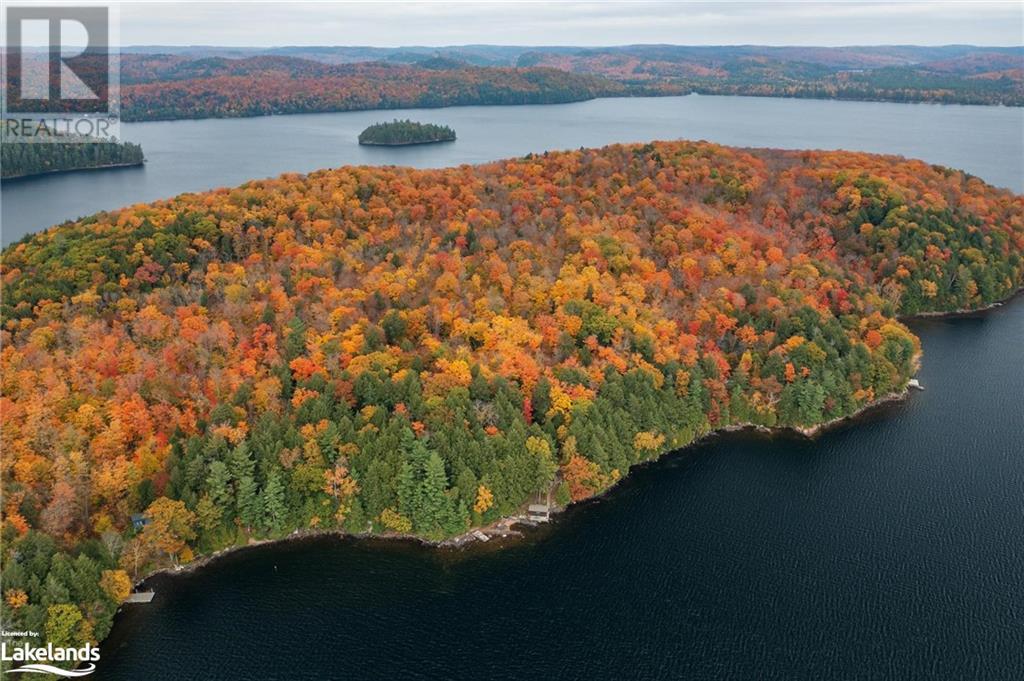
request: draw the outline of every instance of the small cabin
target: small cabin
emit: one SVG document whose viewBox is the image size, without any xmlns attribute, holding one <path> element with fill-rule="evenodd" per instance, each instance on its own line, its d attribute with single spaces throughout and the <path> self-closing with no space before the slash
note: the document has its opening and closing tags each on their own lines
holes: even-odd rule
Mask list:
<svg viewBox="0 0 1024 681">
<path fill-rule="evenodd" d="M 530 521 L 537 522 L 548 522 L 550 518 L 550 507 L 546 504 L 531 504 L 528 508 L 528 517 Z"/>
<path fill-rule="evenodd" d="M 136 531 L 141 531 L 145 526 L 151 522 L 151 519 L 143 514 L 132 514 L 131 517 L 132 525 Z"/>
</svg>

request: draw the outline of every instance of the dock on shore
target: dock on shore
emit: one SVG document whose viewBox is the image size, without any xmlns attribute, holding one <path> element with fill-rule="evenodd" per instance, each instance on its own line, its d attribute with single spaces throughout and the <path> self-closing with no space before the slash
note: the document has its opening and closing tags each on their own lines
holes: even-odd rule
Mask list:
<svg viewBox="0 0 1024 681">
<path fill-rule="evenodd" d="M 137 592 L 131 593 L 124 603 L 148 603 L 152 601 L 155 595 L 155 591 L 149 590 L 151 591 Z"/>
</svg>

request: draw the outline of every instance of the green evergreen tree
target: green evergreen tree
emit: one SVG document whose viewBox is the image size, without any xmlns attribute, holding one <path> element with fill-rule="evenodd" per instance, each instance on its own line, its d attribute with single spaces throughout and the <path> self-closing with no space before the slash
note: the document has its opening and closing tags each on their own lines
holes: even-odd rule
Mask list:
<svg viewBox="0 0 1024 681">
<path fill-rule="evenodd" d="M 289 513 L 285 501 L 285 490 L 278 473 L 275 469 L 269 474 L 266 485 L 261 495 L 263 508 L 263 525 L 274 532 L 279 532 L 285 525 Z"/>
<path fill-rule="evenodd" d="M 221 461 L 213 461 L 210 465 L 210 472 L 206 482 L 206 487 L 213 502 L 222 511 L 231 507 L 234 501 L 231 486 L 231 476 L 225 463 Z"/>
<path fill-rule="evenodd" d="M 257 527 L 261 519 L 262 511 L 262 503 L 257 493 L 258 489 L 255 481 L 250 475 L 245 475 L 236 482 L 236 507 L 238 516 L 247 528 Z"/>
</svg>

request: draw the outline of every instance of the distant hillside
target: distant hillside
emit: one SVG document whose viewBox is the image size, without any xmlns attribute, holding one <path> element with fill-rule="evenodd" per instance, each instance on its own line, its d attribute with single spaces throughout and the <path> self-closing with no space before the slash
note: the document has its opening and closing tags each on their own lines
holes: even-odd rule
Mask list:
<svg viewBox="0 0 1024 681">
<path fill-rule="evenodd" d="M 122 58 L 122 116 L 127 121 L 220 117 L 236 117 L 278 114 L 488 104 L 540 104 L 579 101 L 597 97 L 629 94 L 626 85 L 603 77 L 548 68 L 476 67 L 450 59 L 432 58 L 422 66 L 374 62 L 354 64 L 328 64 L 306 59 L 265 55 L 234 59 L 219 57 L 190 58 L 180 55 L 127 55 Z"/>
<path fill-rule="evenodd" d="M 441 47 L 409 46 L 394 48 L 354 46 L 317 46 L 262 48 L 185 47 L 126 47 L 124 83 L 208 77 L 242 69 L 252 76 L 255 68 L 283 69 L 295 77 L 296 67 L 304 78 L 335 78 L 351 76 L 351 69 L 399 65 L 441 71 L 474 67 L 486 69 L 547 67 L 579 75 L 598 76 L 617 82 L 618 87 L 592 81 L 581 89 L 601 96 L 626 94 L 646 95 L 698 93 L 981 104 L 1024 105 L 1024 47 L 981 47 L 972 45 L 807 47 L 639 45 L 592 48 L 565 46 L 532 47 L 516 46 L 469 45 Z M 479 92 L 475 103 L 519 103 L 512 94 L 519 87 L 503 80 L 508 72 L 477 71 L 472 77 L 492 79 L 504 94 Z M 139 72 L 140 68 L 155 61 L 162 63 L 155 73 Z M 209 83 L 212 97 L 231 97 Z M 430 88 L 448 89 L 444 83 L 429 83 Z M 229 108 L 239 103 L 225 100 L 220 108 Z M 463 93 L 454 103 L 474 98 Z M 547 82 L 547 88 L 562 89 L 557 83 Z M 555 101 L 574 101 L 582 97 Z"/>
<path fill-rule="evenodd" d="M 639 46 L 619 48 L 580 50 L 574 53 L 534 51 L 521 55 L 516 62 L 521 66 L 547 66 L 573 72 L 599 75 L 668 94 L 686 92 L 897 101 L 924 101 L 948 103 L 1024 105 L 1024 50 L 1016 48 L 976 48 L 968 46 L 933 48 L 907 47 L 836 48 L 711 47 Z"/>
<path fill-rule="evenodd" d="M 825 47 L 815 46 L 700 46 L 650 44 L 602 47 L 471 45 L 433 47 L 429 46 L 405 46 L 393 48 L 357 46 L 218 47 L 214 46 L 130 46 L 121 49 L 122 54 L 162 54 L 196 58 L 217 56 L 239 58 L 263 55 L 295 57 L 329 63 L 346 63 L 372 61 L 396 61 L 409 63 L 436 56 L 448 57 L 476 65 L 516 66 L 526 54 L 565 55 L 587 55 L 600 53 L 637 55 L 650 60 L 678 61 L 687 59 L 697 61 L 725 61 L 742 57 L 761 56 L 783 61 L 803 61 L 840 69 L 898 66 L 955 59 L 971 54 L 1016 55 L 1018 59 L 1024 52 L 1024 47 L 988 47 L 969 45 L 926 46 L 898 45 Z"/>
</svg>

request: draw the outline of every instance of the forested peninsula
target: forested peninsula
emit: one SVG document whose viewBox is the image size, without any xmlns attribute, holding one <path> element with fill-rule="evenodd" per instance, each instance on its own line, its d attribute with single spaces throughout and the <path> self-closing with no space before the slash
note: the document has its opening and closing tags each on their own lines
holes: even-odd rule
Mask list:
<svg viewBox="0 0 1024 681">
<path fill-rule="evenodd" d="M 139 145 L 125 142 L 105 142 L 83 141 L 56 142 L 44 141 L 31 142 L 23 141 L 14 143 L 5 141 L 0 146 L 0 178 L 11 179 L 57 172 L 135 166 L 145 163 L 143 151 Z"/>
<path fill-rule="evenodd" d="M 7 629 L 41 631 L 55 646 L 103 638 L 134 579 L 146 571 L 299 529 L 446 538 L 495 521 L 550 490 L 560 505 L 601 493 L 631 468 L 715 430 L 742 425 L 808 428 L 849 414 L 905 388 L 920 354 L 919 342 L 898 315 L 980 308 L 1007 297 L 1024 285 L 1024 199 L 962 172 L 892 156 L 731 148 L 707 143 L 658 142 L 557 153 L 441 170 L 357 167 L 297 174 L 101 213 L 28 237 L 2 251 L 2 589 Z"/>
</svg>

